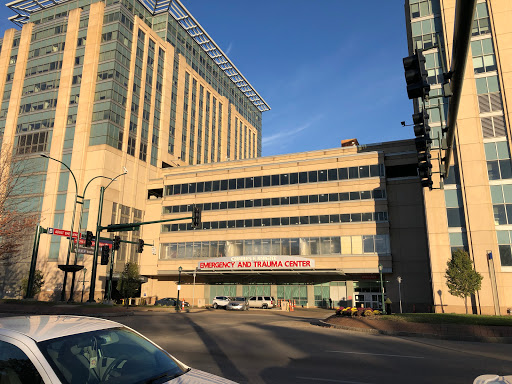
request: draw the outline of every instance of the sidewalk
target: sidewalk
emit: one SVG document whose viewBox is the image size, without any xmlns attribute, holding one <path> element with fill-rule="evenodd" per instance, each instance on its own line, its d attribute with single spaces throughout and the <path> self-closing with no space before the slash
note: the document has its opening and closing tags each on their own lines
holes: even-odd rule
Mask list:
<svg viewBox="0 0 512 384">
<path fill-rule="evenodd" d="M 419 323 L 400 321 L 385 320 L 381 318 L 370 319 L 358 317 L 353 318 L 332 316 L 319 323 L 323 326 L 361 332 L 372 334 L 379 334 L 397 336 L 422 337 L 429 338 L 467 341 L 471 341 L 497 343 L 512 343 L 512 327 L 508 326 L 489 326 L 479 325 L 445 324 Z"/>
<path fill-rule="evenodd" d="M 127 307 L 119 305 L 114 306 L 99 303 L 93 304 L 80 303 L 28 301 L 12 302 L 4 302 L 0 299 L 0 317 L 8 315 L 72 315 L 102 317 L 131 316 L 136 312 L 160 312 L 175 313 L 175 307 L 166 307 L 147 305 L 149 306 L 133 306 Z M 195 312 L 208 310 L 204 308 L 187 308 L 181 312 Z"/>
<path fill-rule="evenodd" d="M 133 315 L 133 309 L 129 308 L 117 306 L 112 306 L 100 304 L 94 304 L 90 305 L 79 303 L 68 304 L 68 303 L 27 302 L 19 303 L 0 302 L 0 316 L 11 315 L 75 315 L 90 316 L 105 317 L 126 316 Z"/>
</svg>

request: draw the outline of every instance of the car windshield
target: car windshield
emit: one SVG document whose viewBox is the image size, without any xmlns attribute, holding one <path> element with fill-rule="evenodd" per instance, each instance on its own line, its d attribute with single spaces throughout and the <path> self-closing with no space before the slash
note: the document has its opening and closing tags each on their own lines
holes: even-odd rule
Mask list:
<svg viewBox="0 0 512 384">
<path fill-rule="evenodd" d="M 186 372 L 171 356 L 131 330 L 124 328 L 112 328 L 67 336 L 38 343 L 39 348 L 52 367 L 62 383 L 146 383 L 161 377 L 170 378 L 179 376 Z"/>
<path fill-rule="evenodd" d="M 231 300 L 233 301 L 244 301 L 246 300 L 245 297 L 236 297 Z"/>
</svg>

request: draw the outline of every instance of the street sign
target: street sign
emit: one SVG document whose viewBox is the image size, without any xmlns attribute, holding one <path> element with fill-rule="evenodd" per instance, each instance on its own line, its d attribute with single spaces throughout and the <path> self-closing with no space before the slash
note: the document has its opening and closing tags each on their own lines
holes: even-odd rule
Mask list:
<svg viewBox="0 0 512 384">
<path fill-rule="evenodd" d="M 84 239 L 79 240 L 80 246 L 77 253 L 81 254 L 94 255 L 94 250 L 95 243 L 94 239 L 91 247 L 84 247 L 85 241 Z M 110 249 L 112 249 L 112 241 L 102 240 L 100 240 L 99 245 L 100 248 L 105 245 L 109 246 Z M 72 252 L 76 252 L 75 242 L 73 245 Z"/>
<path fill-rule="evenodd" d="M 61 236 L 65 237 L 69 237 L 71 231 L 57 228 L 48 228 L 48 234 Z M 73 232 L 73 238 L 75 238 L 78 236 L 78 232 Z"/>
</svg>

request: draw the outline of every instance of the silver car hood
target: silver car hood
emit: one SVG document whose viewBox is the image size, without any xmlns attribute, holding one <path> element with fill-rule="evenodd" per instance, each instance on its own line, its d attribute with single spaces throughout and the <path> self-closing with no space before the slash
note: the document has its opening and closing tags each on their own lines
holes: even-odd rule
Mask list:
<svg viewBox="0 0 512 384">
<path fill-rule="evenodd" d="M 220 377 L 200 370 L 195 369 L 191 369 L 187 373 L 167 382 L 171 384 L 206 384 L 210 383 L 221 384 L 237 384 L 236 382 L 226 379 Z"/>
</svg>

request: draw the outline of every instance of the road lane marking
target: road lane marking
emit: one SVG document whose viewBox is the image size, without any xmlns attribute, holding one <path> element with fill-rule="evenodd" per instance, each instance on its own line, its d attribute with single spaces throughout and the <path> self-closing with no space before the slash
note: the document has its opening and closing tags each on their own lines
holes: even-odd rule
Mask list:
<svg viewBox="0 0 512 384">
<path fill-rule="evenodd" d="M 337 351 L 327 351 L 325 352 L 336 353 L 355 354 L 367 355 L 384 356 L 393 357 L 412 358 L 418 359 L 422 359 L 425 357 L 415 356 L 400 355 L 388 354 L 368 353 L 361 352 L 357 352 Z"/>
<path fill-rule="evenodd" d="M 339 380 L 331 379 L 327 379 L 311 377 L 295 377 L 298 379 L 311 380 L 309 381 L 316 382 L 320 382 L 318 381 L 327 382 L 339 383 L 350 384 L 372 384 L 370 383 L 363 382 L 349 381 Z"/>
</svg>

